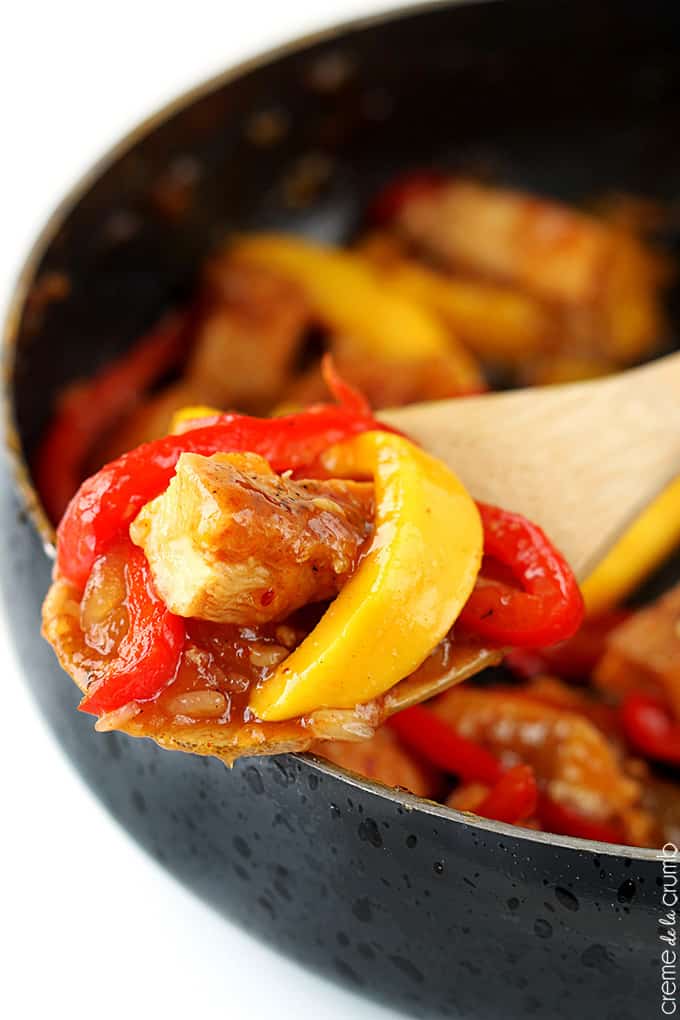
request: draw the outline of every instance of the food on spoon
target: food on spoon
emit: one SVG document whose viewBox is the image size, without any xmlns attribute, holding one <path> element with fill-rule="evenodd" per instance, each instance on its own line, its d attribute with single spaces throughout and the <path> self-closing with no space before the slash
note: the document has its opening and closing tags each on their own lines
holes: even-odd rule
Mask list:
<svg viewBox="0 0 680 1020">
<path fill-rule="evenodd" d="M 374 408 L 461 395 L 500 385 L 548 384 L 598 376 L 654 353 L 666 340 L 662 293 L 669 276 L 669 260 L 655 247 L 638 203 L 590 204 L 600 215 L 458 177 L 427 173 L 398 180 L 378 196 L 368 231 L 348 250 L 273 234 L 237 237 L 206 261 L 195 300 L 93 378 L 67 390 L 38 452 L 35 471 L 44 502 L 56 523 L 79 484 L 89 475 L 59 528 L 58 568 L 44 610 L 44 630 L 102 729 L 118 728 L 169 747 L 224 758 L 309 748 L 360 774 L 504 822 L 603 841 L 655 846 L 678 839 L 677 785 L 667 775 L 679 765 L 680 709 L 674 675 L 676 596 L 634 613 L 617 605 L 678 544 L 678 482 L 647 510 L 583 586 L 589 616 L 573 639 L 559 641 L 579 624 L 580 600 L 566 565 L 555 568 L 550 545 L 531 524 L 502 509 L 474 506 L 458 487 L 437 486 L 446 527 L 425 528 L 420 519 L 428 457 L 383 427 L 344 379 L 364 392 Z M 419 635 L 406 605 L 424 610 L 430 592 L 441 618 Z M 333 355 L 332 389 L 340 406 L 303 407 L 327 399 L 321 358 Z M 436 567 L 429 572 L 404 539 L 415 526 Z M 483 673 L 508 651 L 504 674 Z M 285 415 L 267 420 L 216 411 L 217 406 L 253 415 Z M 383 548 L 391 570 L 378 571 Z M 479 564 L 480 523 L 485 553 Z"/>
<path fill-rule="evenodd" d="M 450 470 L 402 437 L 381 428 L 360 396 L 334 377 L 329 365 L 329 379 L 343 402 L 268 421 L 221 414 L 125 455 L 82 484 L 59 526 L 56 578 L 44 606 L 44 632 L 85 695 L 80 707 L 105 718 L 106 727 L 120 725 L 180 747 L 172 728 L 194 722 L 219 733 L 204 737 L 207 751 L 231 760 L 241 753 L 265 753 L 275 747 L 305 747 L 324 735 L 324 713 L 345 712 L 357 736 L 367 736 L 389 710 L 382 698 L 421 669 L 442 643 L 457 644 L 452 628 L 462 611 L 466 630 L 483 633 L 489 611 L 498 616 L 489 638 L 511 639 L 515 627 L 520 644 L 571 635 L 580 621 L 581 599 L 571 573 L 540 531 L 512 514 L 510 529 L 498 510 L 476 506 Z M 487 554 L 500 559 L 525 591 L 491 579 L 474 591 L 485 546 Z M 312 607 L 319 619 L 310 625 L 298 615 Z M 157 719 L 165 704 L 166 726 Z"/>
</svg>

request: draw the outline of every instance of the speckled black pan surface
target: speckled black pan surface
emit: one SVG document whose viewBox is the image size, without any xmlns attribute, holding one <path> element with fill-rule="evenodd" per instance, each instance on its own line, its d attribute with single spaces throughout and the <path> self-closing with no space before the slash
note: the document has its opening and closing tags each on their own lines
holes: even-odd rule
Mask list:
<svg viewBox="0 0 680 1020">
<path fill-rule="evenodd" d="M 10 436 L 16 454 L 31 454 L 59 387 L 123 349 L 166 308 L 190 292 L 195 270 L 212 245 L 230 229 L 263 226 L 302 230 L 334 240 L 352 233 L 365 197 L 400 168 L 428 163 L 482 173 L 576 199 L 615 187 L 673 198 L 680 188 L 680 6 L 675 2 L 508 2 L 443 6 L 347 31 L 282 54 L 213 85 L 165 114 L 127 143 L 48 228 L 22 280 L 8 328 L 9 406 L 19 430 Z M 78 695 L 37 635 L 40 604 L 51 570 L 40 540 L 4 474 L 0 484 L 0 562 L 11 624 L 27 680 L 69 756 L 112 812 L 155 857 L 211 904 L 294 956 L 355 988 L 417 1017 L 641 1020 L 659 1013 L 660 945 L 657 935 L 661 866 L 650 851 L 623 851 L 468 823 L 454 813 L 353 780 L 337 770 L 300 757 L 239 763 L 231 773 L 217 761 L 161 752 L 151 743 L 92 731 L 90 719 L 74 711 Z M 71 291 L 59 300 L 41 303 L 46 274 L 66 274 Z"/>
</svg>

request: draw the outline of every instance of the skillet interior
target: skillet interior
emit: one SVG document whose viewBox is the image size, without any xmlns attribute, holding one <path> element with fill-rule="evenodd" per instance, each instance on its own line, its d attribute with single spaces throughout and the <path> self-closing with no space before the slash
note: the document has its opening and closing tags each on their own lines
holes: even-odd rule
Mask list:
<svg viewBox="0 0 680 1020">
<path fill-rule="evenodd" d="M 194 273 L 209 250 L 230 231 L 262 227 L 299 231 L 330 240 L 342 240 L 353 233 L 365 203 L 379 185 L 405 168 L 429 165 L 467 171 L 576 201 L 618 188 L 671 200 L 677 196 L 680 168 L 678 36 L 680 9 L 670 2 L 551 3 L 549 18 L 536 1 L 454 4 L 346 33 L 213 84 L 164 113 L 150 133 L 143 128 L 124 143 L 120 155 L 78 195 L 77 209 L 53 222 L 31 284 L 45 273 L 65 273 L 72 287 L 68 299 L 49 303 L 43 314 L 21 315 L 12 393 L 23 450 L 31 455 L 60 387 L 74 378 L 86 374 L 134 341 L 167 306 L 190 294 Z M 174 181 L 187 206 L 171 215 L 162 197 Z"/>
<path fill-rule="evenodd" d="M 187 296 L 202 258 L 230 230 L 264 226 L 295 230 L 334 240 L 352 235 L 366 197 L 399 169 L 430 164 L 470 171 L 575 200 L 614 188 L 674 199 L 679 173 L 680 9 L 672 2 L 625 3 L 540 3 L 509 2 L 446 6 L 341 33 L 207 86 L 133 137 L 49 226 L 24 276 L 9 327 L 8 367 L 9 403 L 20 454 L 30 457 L 59 389 L 129 345 L 165 308 Z M 652 854 L 634 850 L 622 857 L 562 839 L 554 844 L 421 811 L 361 784 L 351 791 L 338 771 L 295 760 L 241 766 L 227 776 L 219 763 L 162 755 L 152 747 L 114 735 L 92 737 L 89 722 L 72 711 L 75 697 L 35 638 L 37 609 L 49 572 L 29 531 L 4 535 L 5 580 L 21 571 L 27 582 L 10 609 L 39 700 L 68 749 L 105 801 L 146 846 L 209 900 L 309 962 L 408 1008 L 443 1016 L 456 1007 L 466 1016 L 522 1015 L 530 999 L 547 1003 L 560 981 L 571 997 L 548 1014 L 568 1017 L 575 1002 L 595 1002 L 618 976 L 615 997 L 625 1011 L 634 1002 L 628 951 L 638 946 L 636 989 L 653 958 L 656 865 Z M 67 297 L 44 304 L 39 300 L 48 274 L 63 274 L 70 283 Z M 493 949 L 503 956 L 503 977 L 486 973 L 479 957 Z M 615 917 L 635 903 L 624 935 L 611 944 Z M 562 910 L 554 925 L 545 912 Z M 456 906 L 455 923 L 443 905 Z M 663 582 L 680 573 L 673 564 Z"/>
</svg>

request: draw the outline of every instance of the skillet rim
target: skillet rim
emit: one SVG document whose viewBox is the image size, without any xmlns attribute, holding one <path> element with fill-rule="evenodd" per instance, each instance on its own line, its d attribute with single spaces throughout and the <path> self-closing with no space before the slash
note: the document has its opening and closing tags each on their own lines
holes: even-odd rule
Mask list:
<svg viewBox="0 0 680 1020">
<path fill-rule="evenodd" d="M 34 486 L 17 425 L 14 395 L 14 372 L 19 328 L 28 295 L 38 267 L 62 225 L 76 208 L 94 182 L 140 141 L 171 117 L 217 90 L 270 63 L 346 34 L 412 16 L 426 15 L 432 11 L 472 4 L 497 4 L 497 0 L 425 0 L 416 4 L 400 5 L 382 12 L 348 19 L 308 33 L 255 54 L 187 89 L 167 102 L 134 126 L 100 156 L 70 187 L 51 213 L 29 249 L 11 285 L 0 338 L 0 427 L 3 431 L 3 446 L 8 456 L 11 475 L 21 500 L 22 507 L 40 537 L 46 556 L 55 558 L 55 533 Z M 662 859 L 662 849 L 634 847 L 536 831 L 476 816 L 366 778 L 309 752 L 294 755 L 318 771 L 363 792 L 388 799 L 411 814 L 420 813 L 502 837 L 601 857 L 605 855 L 650 863 Z"/>
</svg>

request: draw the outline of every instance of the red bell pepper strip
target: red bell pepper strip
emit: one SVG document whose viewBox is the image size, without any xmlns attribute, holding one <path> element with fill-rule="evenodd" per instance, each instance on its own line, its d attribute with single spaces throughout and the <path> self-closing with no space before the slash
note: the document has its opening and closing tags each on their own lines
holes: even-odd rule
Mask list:
<svg viewBox="0 0 680 1020">
<path fill-rule="evenodd" d="M 511 824 L 516 824 L 531 817 L 536 811 L 538 795 L 536 779 L 532 768 L 528 765 L 520 764 L 508 770 L 489 792 L 479 805 L 474 809 L 474 813 L 483 817 Z"/>
<path fill-rule="evenodd" d="M 513 588 L 499 580 L 481 576 L 459 618 L 464 627 L 497 644 L 533 648 L 541 648 L 569 638 L 576 632 L 583 618 L 584 609 L 582 596 L 571 569 L 539 527 L 518 514 L 483 504 L 478 504 L 484 530 L 484 554 L 493 558 L 510 570 L 522 589 Z"/>
<path fill-rule="evenodd" d="M 345 402 L 338 405 L 318 404 L 299 413 L 273 419 L 261 419 L 235 414 L 217 415 L 209 424 L 145 444 L 114 460 L 84 482 L 70 503 L 58 528 L 57 562 L 61 574 L 80 589 L 84 587 L 94 562 L 114 540 L 121 537 L 142 506 L 165 490 L 171 479 L 181 452 L 190 452 L 208 456 L 214 453 L 248 451 L 261 454 L 277 472 L 311 466 L 330 445 L 367 430 L 385 428 L 372 417 L 363 397 L 343 382 L 337 395 Z M 337 383 L 337 377 L 327 363 L 325 367 L 327 381 L 332 389 Z"/>
<path fill-rule="evenodd" d="M 352 412 L 360 416 L 372 417 L 372 410 L 369 402 L 361 391 L 347 382 L 339 373 L 330 354 L 326 352 L 321 359 L 321 370 L 325 384 L 339 405 L 347 411 Z"/>
<path fill-rule="evenodd" d="M 617 844 L 625 844 L 625 839 L 621 826 L 613 822 L 606 822 L 592 819 L 556 801 L 545 794 L 540 794 L 538 802 L 538 815 L 542 828 L 549 832 L 602 842 Z"/>
<path fill-rule="evenodd" d="M 154 698 L 161 689 L 173 680 L 178 667 L 185 641 L 185 625 L 181 618 L 170 613 L 154 589 L 149 565 L 143 552 L 130 542 L 125 565 L 126 603 L 129 619 L 128 628 L 119 645 L 116 658 L 106 665 L 106 674 L 93 680 L 79 706 L 80 710 L 98 714 L 119 708 L 131 701 Z"/>
<path fill-rule="evenodd" d="M 456 775 L 466 782 L 476 781 L 494 786 L 501 778 L 503 770 L 498 760 L 482 746 L 461 736 L 449 725 L 428 709 L 418 705 L 400 711 L 390 718 L 388 723 L 404 745 L 415 751 L 432 764 L 442 770 Z"/>
<path fill-rule="evenodd" d="M 421 706 L 414 706 L 397 713 L 388 720 L 388 724 L 404 745 L 415 751 L 430 763 L 443 771 L 457 775 L 465 782 L 481 782 L 493 787 L 475 810 L 476 814 L 512 824 L 525 820 L 535 812 L 537 798 L 537 786 L 533 771 L 528 765 L 518 765 L 504 773 L 500 762 L 480 744 L 463 737 L 452 727 L 431 711 Z"/>
<path fill-rule="evenodd" d="M 95 444 L 120 417 L 129 410 L 153 383 L 177 361 L 182 348 L 185 317 L 174 315 L 166 318 L 151 332 L 121 357 L 106 367 L 92 379 L 72 385 L 63 394 L 54 417 L 36 455 L 34 469 L 38 490 L 48 515 L 55 523 L 59 520 L 82 479 L 87 456 Z"/>
<path fill-rule="evenodd" d="M 423 197 L 427 197 L 441 189 L 446 180 L 445 176 L 439 172 L 428 170 L 420 170 L 401 175 L 385 186 L 377 195 L 369 207 L 368 216 L 369 221 L 377 225 L 386 225 L 393 221 L 396 217 L 409 202 Z"/>
<path fill-rule="evenodd" d="M 620 710 L 621 723 L 626 737 L 635 750 L 655 760 L 674 765 L 680 765 L 680 723 L 674 718 L 668 705 L 659 697 L 641 692 L 633 692 L 625 697 Z"/>
<path fill-rule="evenodd" d="M 505 663 L 519 676 L 525 679 L 529 679 L 540 674 L 549 674 L 572 680 L 586 680 L 594 670 L 605 651 L 607 635 L 630 616 L 630 611 L 623 609 L 612 609 L 586 618 L 574 636 L 549 648 L 539 650 L 513 649 L 505 656 Z"/>
</svg>

